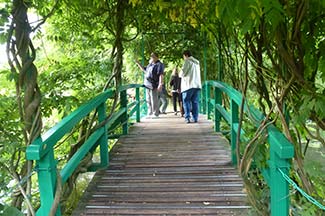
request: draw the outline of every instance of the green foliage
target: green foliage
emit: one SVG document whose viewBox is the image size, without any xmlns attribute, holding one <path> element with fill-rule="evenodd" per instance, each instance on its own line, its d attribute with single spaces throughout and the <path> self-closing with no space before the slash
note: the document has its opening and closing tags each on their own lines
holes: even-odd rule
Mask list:
<svg viewBox="0 0 325 216">
<path fill-rule="evenodd" d="M 14 207 L 0 204 L 0 215 L 5 216 L 24 216 L 24 214 L 16 208 Z"/>
<path fill-rule="evenodd" d="M 220 67 L 223 72 L 223 80 L 230 83 L 237 88 L 243 89 L 245 70 L 245 56 L 248 56 L 247 74 L 249 82 L 247 96 L 252 103 L 266 113 L 271 110 L 266 102 L 268 98 L 272 106 L 280 97 L 286 105 L 292 119 L 290 131 L 297 149 L 301 150 L 299 136 L 303 143 L 308 139 L 316 140 L 304 129 L 307 121 L 320 127 L 325 118 L 323 110 L 325 106 L 325 52 L 323 11 L 325 7 L 324 1 L 309 1 L 302 5 L 300 1 L 248 0 L 238 1 L 234 0 L 224 1 L 204 0 L 194 1 L 128 0 L 125 7 L 123 42 L 124 52 L 122 79 L 126 83 L 142 82 L 142 72 L 137 69 L 134 63 L 135 59 L 142 60 L 146 65 L 150 52 L 157 51 L 165 65 L 168 79 L 171 68 L 182 64 L 181 54 L 184 49 L 191 49 L 194 56 L 200 60 L 203 69 L 203 60 L 204 34 L 207 39 L 207 79 L 217 79 Z M 40 74 L 38 81 L 42 92 L 42 113 L 45 118 L 45 129 L 50 127 L 81 104 L 100 92 L 111 75 L 113 70 L 117 21 L 116 1 L 59 1 L 58 5 L 52 1 L 28 1 L 29 5 L 42 17 L 47 16 L 55 6 L 57 10 L 47 21 L 44 27 L 35 34 L 37 53 L 36 63 Z M 18 152 L 24 152 L 19 113 L 16 103 L 14 83 L 7 81 L 17 79 L 10 71 L 6 70 L 0 73 L 0 132 L 5 135 L 0 137 L 0 164 L 8 164 L 12 157 L 16 161 Z M 0 43 L 7 41 L 8 18 L 12 1 L 2 0 L 0 12 Z M 315 170 L 320 169 L 320 165 L 310 157 L 306 161 L 306 168 L 320 196 L 324 198 L 322 179 Z M 268 146 L 261 136 L 258 142 L 254 157 L 254 161 L 257 167 L 265 167 L 268 156 Z M 63 162 L 71 147 L 78 140 L 78 134 L 73 132 L 72 137 L 62 144 L 62 150 L 57 150 L 57 156 Z M 11 179 L 5 169 L 0 169 L 1 191 L 8 191 L 6 185 Z M 263 185 L 261 175 L 254 168 L 250 174 L 255 189 Z M 314 214 L 315 209 L 299 197 L 296 204 L 306 206 L 308 214 Z M 248 137 L 252 137 L 255 131 L 249 124 L 243 125 Z M 276 107 L 270 117 L 278 120 L 281 107 Z M 267 190 L 257 190 L 258 197 L 267 198 Z M 284 129 L 282 122 L 277 120 L 276 125 Z M 305 9 L 305 14 L 301 14 L 299 8 Z M 282 92 L 286 92 L 285 96 L 281 98 Z M 243 143 L 241 151 L 247 146 Z M 293 75 L 294 81 L 289 83 Z M 301 19 L 301 24 L 296 22 Z M 325 128 L 320 128 L 321 133 Z"/>
<path fill-rule="evenodd" d="M 57 109 L 62 116 L 64 116 L 72 111 L 82 103 L 88 100 L 100 92 L 103 88 L 106 79 L 108 79 L 111 65 L 107 56 L 99 51 L 91 49 L 87 51 L 85 50 L 78 53 L 76 52 L 71 56 L 58 52 L 53 53 L 53 57 L 52 61 L 57 63 L 48 65 L 49 61 L 45 60 L 39 63 L 40 69 L 44 71 L 40 74 L 40 83 L 42 92 L 44 92 L 43 103 L 43 112 L 46 117 L 50 116 L 53 109 Z"/>
<path fill-rule="evenodd" d="M 10 5 L 9 1 L 2 1 L 4 0 L 0 1 L 0 44 L 6 43 L 8 35 L 7 33 L 9 20 L 9 5 Z"/>
<path fill-rule="evenodd" d="M 21 129 L 21 125 L 18 111 L 16 103 L 16 99 L 13 95 L 10 87 L 12 83 L 8 82 L 5 78 L 6 74 L 0 72 L 0 81 L 2 88 L 0 95 L 0 129 L 1 133 L 0 140 L 0 183 L 0 193 L 5 193 L 9 191 L 8 183 L 10 182 L 11 178 L 8 172 L 9 168 L 14 165 L 13 161 L 18 158 L 17 153 L 24 150 L 24 147 L 22 146 L 23 140 Z M 19 161 L 16 162 L 19 163 Z"/>
</svg>

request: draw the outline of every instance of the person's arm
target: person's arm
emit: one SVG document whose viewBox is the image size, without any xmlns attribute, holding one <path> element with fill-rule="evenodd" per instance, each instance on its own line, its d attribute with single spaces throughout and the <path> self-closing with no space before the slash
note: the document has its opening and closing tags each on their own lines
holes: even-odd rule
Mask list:
<svg viewBox="0 0 325 216">
<path fill-rule="evenodd" d="M 189 68 L 190 64 L 188 60 L 185 60 L 184 64 L 183 65 L 180 73 L 180 77 L 184 77 L 187 76 L 188 72 L 189 72 Z"/>
<path fill-rule="evenodd" d="M 136 61 L 137 66 L 144 72 L 146 72 L 145 68 L 141 65 L 139 61 Z"/>
<path fill-rule="evenodd" d="M 162 73 L 159 77 L 159 80 L 158 91 L 161 91 L 163 86 L 164 75 Z"/>
</svg>

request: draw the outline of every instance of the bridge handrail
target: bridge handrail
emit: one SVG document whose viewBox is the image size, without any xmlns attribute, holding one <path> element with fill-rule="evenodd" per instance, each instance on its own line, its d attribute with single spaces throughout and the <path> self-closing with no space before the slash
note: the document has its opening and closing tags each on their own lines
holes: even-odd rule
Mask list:
<svg viewBox="0 0 325 216">
<path fill-rule="evenodd" d="M 65 183 L 75 170 L 83 158 L 90 152 L 94 152 L 97 147 L 100 146 L 100 163 L 93 164 L 88 170 L 93 171 L 108 166 L 109 159 L 108 148 L 108 131 L 114 132 L 118 125 L 122 125 L 123 134 L 128 134 L 128 119 L 136 112 L 136 121 L 140 122 L 140 103 L 143 102 L 140 98 L 140 88 L 144 85 L 136 84 L 122 86 L 117 90 L 110 89 L 100 94 L 79 107 L 42 135 L 27 147 L 26 152 L 26 156 L 27 160 L 36 160 L 36 170 L 38 174 L 38 179 L 40 195 L 40 201 L 41 205 L 36 214 L 39 215 L 48 215 L 54 201 L 57 176 L 57 161 L 54 156 L 54 147 L 61 138 L 68 133 L 83 119 L 90 113 L 95 110 L 99 113 L 97 115 L 99 127 L 93 131 L 78 150 L 64 166 L 60 172 L 62 183 Z M 107 119 L 106 112 L 106 101 L 113 98 L 116 92 L 120 94 L 120 108 Z M 135 89 L 135 100 L 128 105 L 127 89 Z M 55 215 L 62 215 L 59 207 Z"/>
<path fill-rule="evenodd" d="M 95 109 L 101 104 L 114 95 L 114 91 L 110 89 L 100 94 L 68 115 L 68 116 L 64 117 L 61 121 L 47 131 L 28 146 L 27 151 L 27 160 L 40 160 L 49 150 L 49 149 L 53 148 L 56 143 L 67 133 L 71 131 L 74 126 L 82 119 Z"/>
<path fill-rule="evenodd" d="M 272 124 L 270 124 L 266 127 L 268 135 L 268 142 L 270 145 L 269 152 L 270 156 L 268 162 L 269 167 L 266 169 L 261 169 L 263 175 L 270 189 L 271 205 L 271 216 L 287 216 L 289 213 L 289 185 L 284 178 L 283 180 L 281 170 L 284 174 L 288 174 L 290 167 L 290 161 L 294 155 L 294 148 L 292 144 L 284 135 L 281 131 Z M 239 121 L 239 108 L 241 105 L 243 97 L 241 93 L 227 84 L 219 81 L 208 80 L 204 84 L 202 93 L 203 113 L 208 115 L 208 119 L 211 119 L 211 112 L 214 112 L 214 124 L 215 131 L 220 131 L 220 124 L 221 116 L 230 125 L 232 161 L 234 165 L 237 165 L 236 145 Z M 257 128 L 261 125 L 265 118 L 265 116 L 259 110 L 252 106 L 248 106 L 245 100 L 244 108 L 244 112 L 250 120 L 252 120 Z M 222 104 L 222 92 L 226 94 L 230 101 L 230 111 L 228 112 Z M 241 140 L 245 140 L 244 135 L 245 133 L 242 129 L 240 133 Z M 214 98 L 211 98 L 211 90 L 214 90 Z"/>
</svg>

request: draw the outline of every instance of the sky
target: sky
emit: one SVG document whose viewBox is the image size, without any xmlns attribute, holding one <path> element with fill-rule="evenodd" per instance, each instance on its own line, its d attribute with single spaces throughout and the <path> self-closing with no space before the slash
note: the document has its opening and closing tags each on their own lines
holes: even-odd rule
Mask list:
<svg viewBox="0 0 325 216">
<path fill-rule="evenodd" d="M 6 44 L 0 44 L 0 68 L 6 64 L 7 64 L 7 59 L 6 48 Z M 28 15 L 28 19 L 30 23 L 36 23 L 39 19 L 39 18 L 35 12 L 29 12 Z M 1 8 L 1 3 L 0 6 Z"/>
</svg>

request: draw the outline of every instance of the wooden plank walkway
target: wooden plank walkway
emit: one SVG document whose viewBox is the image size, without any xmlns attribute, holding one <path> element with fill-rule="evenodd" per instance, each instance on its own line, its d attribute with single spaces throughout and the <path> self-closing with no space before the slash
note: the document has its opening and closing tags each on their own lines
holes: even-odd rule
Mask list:
<svg viewBox="0 0 325 216">
<path fill-rule="evenodd" d="M 246 203 L 246 196 L 243 190 L 243 184 L 235 169 L 231 164 L 230 154 L 228 141 L 219 134 L 213 132 L 213 122 L 200 118 L 198 123 L 185 124 L 183 118 L 168 114 L 156 119 L 145 119 L 131 127 L 129 135 L 121 137 L 111 152 L 110 159 L 110 165 L 108 169 L 97 172 L 94 177 L 73 215 L 244 215 L 249 207 Z"/>
</svg>

